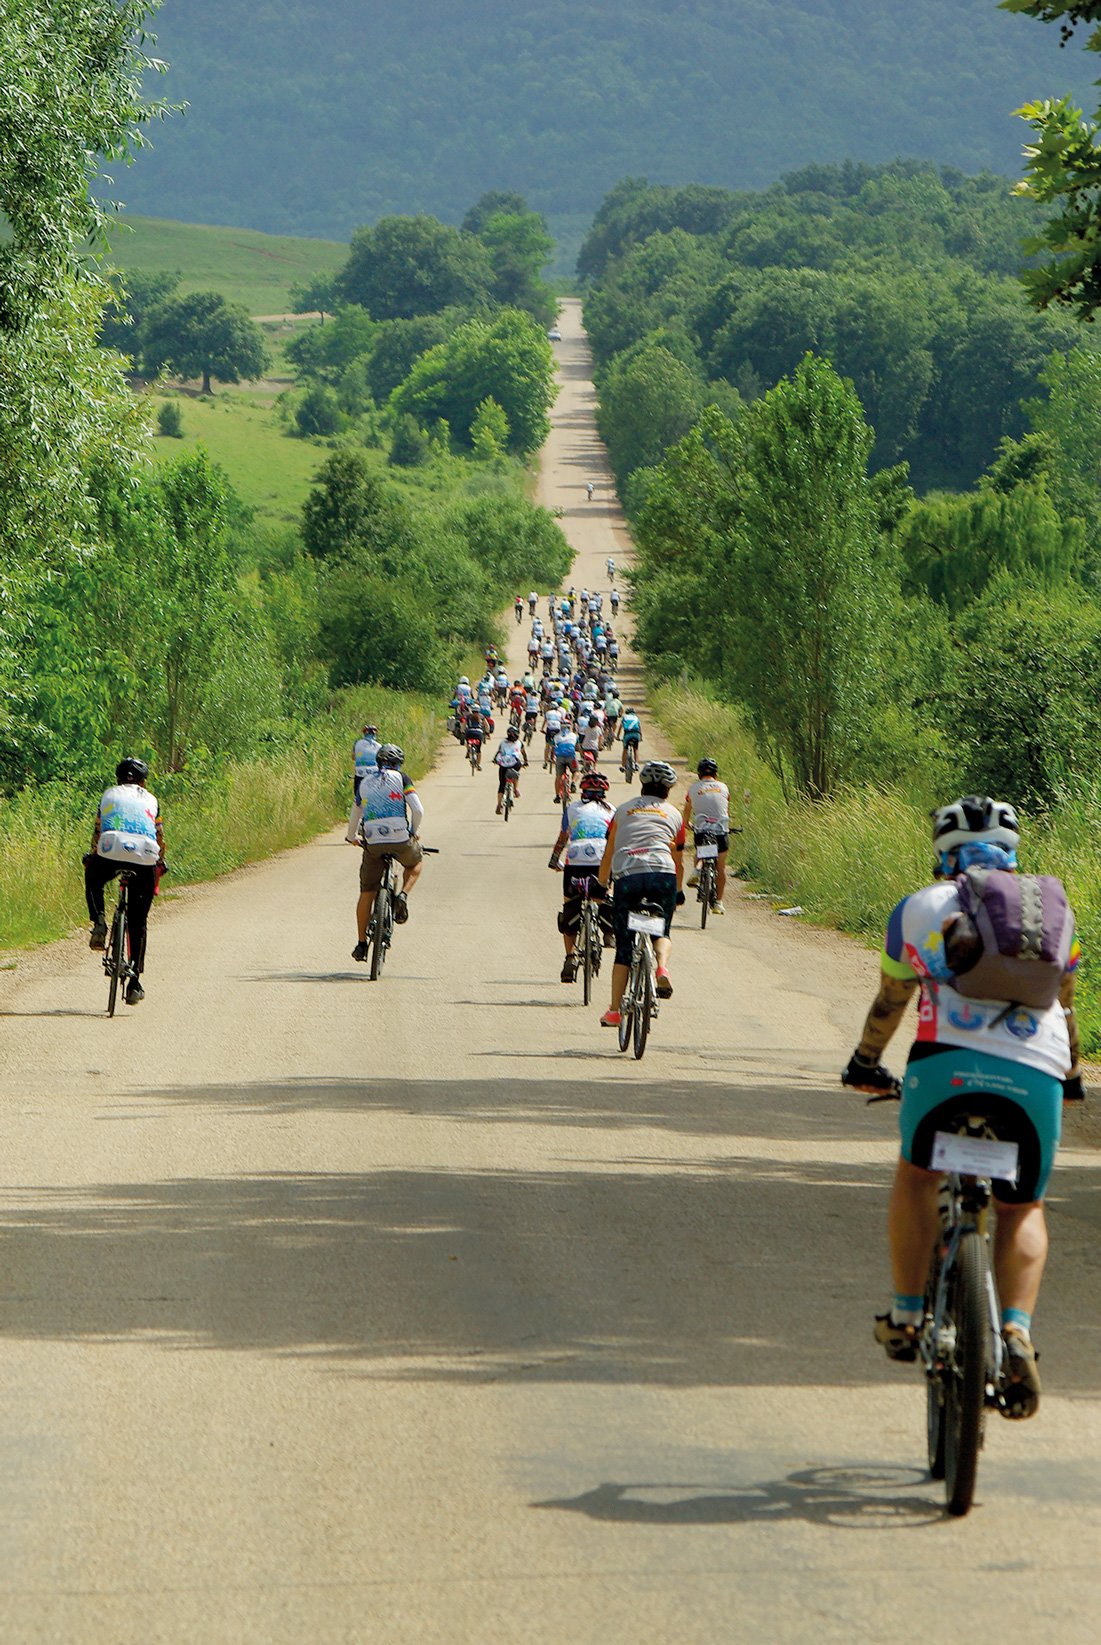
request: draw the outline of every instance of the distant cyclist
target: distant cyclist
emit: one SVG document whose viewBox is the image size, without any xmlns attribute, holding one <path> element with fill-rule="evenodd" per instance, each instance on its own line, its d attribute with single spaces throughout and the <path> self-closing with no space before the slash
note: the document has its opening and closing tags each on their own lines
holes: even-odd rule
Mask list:
<svg viewBox="0 0 1101 1645">
<path fill-rule="evenodd" d="M 363 735 L 355 742 L 353 751 L 354 765 L 354 795 L 356 804 L 359 804 L 359 788 L 362 777 L 374 769 L 379 745 L 377 728 L 374 724 L 368 724 L 363 727 Z"/>
<path fill-rule="evenodd" d="M 587 482 L 587 497 L 590 502 L 592 501 L 595 487 L 593 482 Z"/>
<path fill-rule="evenodd" d="M 367 932 L 375 898 L 384 876 L 386 857 L 393 857 L 404 869 L 402 886 L 394 898 L 393 920 L 400 924 L 408 919 L 408 896 L 421 871 L 423 856 L 417 837 L 425 813 L 412 781 L 402 769 L 405 752 L 397 745 L 383 744 L 377 752 L 375 772 L 362 780 L 360 794 L 362 812 L 357 843 L 361 846 L 360 893 L 356 909 L 358 941 L 351 957 L 359 962 L 368 960 Z"/>
<path fill-rule="evenodd" d="M 516 621 L 518 624 L 521 622 L 523 614 L 523 600 L 522 596 L 516 595 L 514 602 L 514 606 Z"/>
<path fill-rule="evenodd" d="M 501 815 L 503 808 L 503 802 L 506 783 L 511 776 L 514 783 L 514 797 L 519 798 L 519 773 L 521 768 L 527 766 L 528 762 L 526 751 L 521 742 L 518 726 L 510 725 L 505 738 L 494 757 L 494 761 L 499 767 L 499 781 L 496 814 Z"/>
<path fill-rule="evenodd" d="M 625 707 L 621 717 L 621 733 L 624 752 L 629 745 L 633 747 L 636 763 L 642 735 L 641 723 L 639 717 L 631 707 Z M 621 759 L 620 768 L 624 768 Z"/>
<path fill-rule="evenodd" d="M 538 599 L 537 593 L 533 591 L 528 595 L 529 612 L 530 616 L 534 618 Z"/>
<path fill-rule="evenodd" d="M 475 769 L 482 770 L 481 753 L 487 734 L 486 720 L 479 709 L 475 706 L 471 711 L 468 717 L 465 729 L 465 742 L 467 748 L 476 750 Z"/>
<path fill-rule="evenodd" d="M 617 616 L 620 602 L 620 596 L 617 588 L 613 587 L 610 592 L 610 601 L 613 617 Z"/>
<path fill-rule="evenodd" d="M 613 558 L 609 557 L 606 562 L 606 567 L 610 583 L 614 584 L 615 578 L 615 563 Z"/>
<path fill-rule="evenodd" d="M 164 865 L 164 843 L 158 801 L 145 787 L 149 766 L 139 758 L 127 757 L 116 766 L 116 785 L 104 791 L 98 805 L 90 851 L 84 859 L 86 901 L 92 925 L 88 946 L 96 951 L 105 949 L 107 933 L 104 895 L 106 884 L 124 870 L 133 876 L 129 897 L 129 945 L 133 971 L 124 997 L 128 1006 L 140 1003 L 146 996 L 140 980 L 144 967 L 148 916 L 157 885 L 157 870 Z"/>
<path fill-rule="evenodd" d="M 723 900 L 726 883 L 726 866 L 729 847 L 729 788 L 718 779 L 718 764 L 711 756 L 705 756 L 697 764 L 697 781 L 688 788 L 683 810 L 685 826 L 693 828 L 695 845 L 718 845 L 715 888 L 710 910 L 717 915 L 725 915 Z"/>
<path fill-rule="evenodd" d="M 566 808 L 560 833 L 551 854 L 549 866 L 557 871 L 564 846 L 566 858 L 563 886 L 563 908 L 559 918 L 559 929 L 564 938 L 565 958 L 561 974 L 562 983 L 571 983 L 576 979 L 577 965 L 575 950 L 576 933 L 581 919 L 581 905 L 587 880 L 595 883 L 614 809 L 605 801 L 609 782 L 602 772 L 589 771 L 581 777 L 581 797 Z M 601 900 L 600 919 L 605 942 L 611 941 L 612 921 L 610 904 Z"/>
<path fill-rule="evenodd" d="M 602 1026 L 619 1027 L 620 1008 L 630 966 L 633 938 L 627 917 L 643 903 L 653 903 L 661 909 L 665 923 L 665 934 L 654 941 L 657 963 L 656 991 L 660 999 L 670 998 L 673 991 L 668 969 L 671 921 L 681 894 L 684 830 L 682 817 L 668 797 L 677 780 L 675 770 L 663 761 L 648 761 L 640 770 L 640 793 L 617 808 L 609 832 L 598 876 L 603 886 L 615 882 L 614 923 L 616 942 L 610 1009 L 601 1017 Z"/>
<path fill-rule="evenodd" d="M 576 774 L 578 767 L 578 736 L 569 719 L 564 717 L 560 728 L 555 736 L 554 745 L 555 775 L 556 793 L 563 777 L 567 771 Z"/>
</svg>

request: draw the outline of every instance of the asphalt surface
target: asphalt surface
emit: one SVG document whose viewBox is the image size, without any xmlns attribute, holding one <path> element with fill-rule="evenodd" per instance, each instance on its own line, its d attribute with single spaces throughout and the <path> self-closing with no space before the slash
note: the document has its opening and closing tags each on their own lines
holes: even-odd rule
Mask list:
<svg viewBox="0 0 1101 1645">
<path fill-rule="evenodd" d="M 73 1645 L 333 1645 L 337 1642 L 653 1645 L 724 1641 L 876 1641 L 927 1628 L 1023 1642 L 1094 1640 L 1101 1499 L 1099 1153 L 1084 1130 L 1056 1171 L 1052 1196 L 1053 1255 L 1036 1325 L 1048 1396 L 1031 1424 L 990 1423 L 975 1511 L 950 1522 L 923 1467 L 923 1392 L 912 1368 L 890 1368 L 870 1340 L 870 1316 L 887 1294 L 883 1225 L 895 1121 L 836 1085 L 877 974 L 875 956 L 732 891 L 728 917 L 699 932 L 692 903 L 674 931 L 673 982 L 642 1064 L 619 1056 L 593 1005 L 559 982 L 558 880 L 545 865 L 557 828 L 549 777 L 529 771 L 508 827 L 494 817 L 494 775 L 471 776 L 453 744 L 421 787 L 431 858 L 379 984 L 351 961 L 357 860 L 340 831 L 156 909 L 145 1005 L 106 1021 L 102 975 L 81 938 L 52 946 L 2 978 L 0 1045 L 4 1186 L 0 1195 L 0 1639 Z M 607 588 L 603 559 L 628 552 L 593 420 L 593 395 L 577 304 L 566 304 L 559 347 L 563 386 L 539 482 L 579 553 L 572 581 Z"/>
</svg>

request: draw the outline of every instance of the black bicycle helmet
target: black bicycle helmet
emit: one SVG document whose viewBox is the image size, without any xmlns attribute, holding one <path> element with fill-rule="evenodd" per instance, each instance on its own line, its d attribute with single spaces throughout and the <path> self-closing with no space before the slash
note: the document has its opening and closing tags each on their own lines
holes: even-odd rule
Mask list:
<svg viewBox="0 0 1101 1645">
<path fill-rule="evenodd" d="M 698 761 L 697 768 L 698 777 L 716 777 L 718 773 L 718 766 L 716 761 L 713 757 L 705 756 Z"/>
<path fill-rule="evenodd" d="M 397 745 L 385 744 L 378 749 L 376 756 L 376 765 L 380 768 L 399 768 L 403 765 L 405 757 L 403 749 Z"/>
<path fill-rule="evenodd" d="M 116 768 L 116 780 L 119 784 L 134 783 L 144 783 L 149 773 L 148 764 L 140 758 L 128 756 L 119 763 Z"/>
</svg>

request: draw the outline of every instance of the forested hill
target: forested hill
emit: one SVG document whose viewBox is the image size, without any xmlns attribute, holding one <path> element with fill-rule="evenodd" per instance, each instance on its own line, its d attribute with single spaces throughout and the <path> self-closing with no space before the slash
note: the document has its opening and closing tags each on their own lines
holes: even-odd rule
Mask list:
<svg viewBox="0 0 1101 1645">
<path fill-rule="evenodd" d="M 995 0 L 582 0 L 227 0 L 166 0 L 156 20 L 159 54 L 172 68 L 151 90 L 190 105 L 188 113 L 153 131 L 154 147 L 116 181 L 129 209 L 158 216 L 341 239 L 383 213 L 425 210 L 453 223 L 486 188 L 518 188 L 573 243 L 609 187 L 627 173 L 657 180 L 756 188 L 809 161 L 923 156 L 973 172 L 1017 173 L 1024 128 L 1010 112 L 1028 97 L 1070 90 L 1087 97 L 1094 63 L 1075 47 L 1060 53 L 1056 32 L 999 10 Z"/>
</svg>

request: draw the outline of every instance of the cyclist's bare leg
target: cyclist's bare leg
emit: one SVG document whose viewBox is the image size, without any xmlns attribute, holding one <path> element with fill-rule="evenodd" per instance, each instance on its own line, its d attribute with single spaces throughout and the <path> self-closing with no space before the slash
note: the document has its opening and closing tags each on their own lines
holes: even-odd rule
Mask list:
<svg viewBox="0 0 1101 1645">
<path fill-rule="evenodd" d="M 611 1000 L 610 1010 L 619 1013 L 629 974 L 629 966 L 614 963 L 612 971 Z"/>
<path fill-rule="evenodd" d="M 724 899 L 726 884 L 726 870 L 727 852 L 721 852 L 717 858 L 716 871 L 716 900 L 721 903 Z"/>
<path fill-rule="evenodd" d="M 931 1255 L 939 1227 L 938 1196 L 940 1174 L 914 1166 L 900 1157 L 898 1163 L 888 1211 L 888 1231 L 894 1287 L 897 1294 L 918 1296 L 924 1293 Z"/>
<path fill-rule="evenodd" d="M 414 865 L 403 870 L 402 892 L 407 894 L 420 876 L 423 866 L 423 859 Z"/>
<path fill-rule="evenodd" d="M 997 1218 L 994 1248 L 994 1261 L 999 1299 L 1003 1308 L 1017 1308 L 1031 1315 L 1035 1310 L 1048 1250 L 1048 1240 L 1043 1203 L 1038 1201 L 1020 1205 L 1003 1204 L 995 1199 L 994 1204 Z"/>
</svg>

